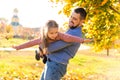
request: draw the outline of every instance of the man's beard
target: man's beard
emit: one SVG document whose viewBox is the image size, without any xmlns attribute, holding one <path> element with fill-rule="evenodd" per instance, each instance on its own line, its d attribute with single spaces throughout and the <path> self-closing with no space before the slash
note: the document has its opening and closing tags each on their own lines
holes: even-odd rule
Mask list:
<svg viewBox="0 0 120 80">
<path fill-rule="evenodd" d="M 71 27 L 70 28 L 70 29 L 74 29 L 78 26 L 73 26 Z"/>
<path fill-rule="evenodd" d="M 76 26 L 72 26 L 74 25 L 74 22 L 70 21 L 72 22 L 68 22 L 73 24 L 72 25 L 71 27 L 69 23 L 69 28 L 72 29 L 74 29 L 78 27 L 79 25 L 78 23 Z"/>
<path fill-rule="evenodd" d="M 78 27 L 79 25 L 75 26 L 71 26 L 70 29 L 74 29 Z"/>
</svg>

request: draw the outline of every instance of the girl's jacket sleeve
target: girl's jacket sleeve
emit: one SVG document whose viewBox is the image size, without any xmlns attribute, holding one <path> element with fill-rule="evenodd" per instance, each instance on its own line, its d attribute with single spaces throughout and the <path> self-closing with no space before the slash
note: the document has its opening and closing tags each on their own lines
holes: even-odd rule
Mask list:
<svg viewBox="0 0 120 80">
<path fill-rule="evenodd" d="M 14 47 L 18 50 L 31 47 L 37 45 L 41 44 L 42 42 L 40 38 L 36 39 L 29 41 L 17 46 Z"/>
<path fill-rule="evenodd" d="M 58 38 L 58 40 L 62 40 L 66 42 L 74 42 L 83 43 L 84 41 L 84 39 L 80 37 L 69 35 L 71 34 L 59 33 L 58 34 L 57 40 Z"/>
</svg>

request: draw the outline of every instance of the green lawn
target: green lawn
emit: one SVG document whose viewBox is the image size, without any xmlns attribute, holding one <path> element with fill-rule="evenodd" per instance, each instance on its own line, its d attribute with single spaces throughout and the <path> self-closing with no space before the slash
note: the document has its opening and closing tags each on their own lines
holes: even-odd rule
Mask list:
<svg viewBox="0 0 120 80">
<path fill-rule="evenodd" d="M 106 52 L 103 51 L 102 53 L 103 55 L 92 52 L 92 50 L 80 50 L 74 58 L 70 60 L 68 67 L 68 69 L 66 75 L 61 79 L 64 80 L 120 80 L 119 73 L 120 75 L 120 65 L 120 61 L 119 56 L 120 58 L 120 53 L 116 53 L 118 54 L 116 55 L 105 56 Z M 44 64 L 41 62 L 43 61 L 36 61 L 34 57 L 35 55 L 34 51 L 0 51 L 0 80 L 39 80 L 40 75 L 42 72 L 42 68 L 43 70 Z M 11 47 L 12 44 L 16 44 L 15 45 L 28 41 L 27 40 L 15 39 L 12 39 L 8 40 L 0 40 L 0 47 Z M 114 51 L 110 51 L 111 54 L 115 54 L 115 52 Z"/>
<path fill-rule="evenodd" d="M 0 39 L 0 47 L 4 47 L 4 48 L 13 46 L 14 45 L 18 45 L 24 43 L 28 41 L 31 41 L 26 39 L 13 38 L 8 40 L 6 39 Z M 36 47 L 35 45 L 34 47 Z"/>
<path fill-rule="evenodd" d="M 14 79 L 21 80 L 39 80 L 40 75 L 44 66 L 45 65 L 41 62 L 43 61 L 36 61 L 34 57 L 34 51 L 16 51 L 12 52 L 8 51 L 1 51 L 0 54 L 0 79 L 3 80 L 16 80 Z M 64 76 L 62 80 L 105 80 L 108 76 L 105 74 L 108 73 L 108 70 L 119 65 L 120 67 L 120 60 L 119 60 L 115 58 L 108 57 L 102 56 L 103 57 L 97 56 L 88 55 L 80 54 L 81 53 L 86 53 L 86 51 L 79 51 L 75 57 L 76 58 L 71 59 L 69 64 L 68 67 L 68 71 L 66 75 Z"/>
<path fill-rule="evenodd" d="M 40 62 L 42 61 L 36 61 L 34 57 L 34 52 L 24 51 L 18 51 L 10 52 L 2 51 L 4 52 L 0 52 L 0 57 L 1 55 L 0 60 L 0 79 L 7 80 L 16 80 L 14 79 L 23 80 L 38 80 L 39 77 L 41 72 L 42 72 L 42 69 L 44 65 Z"/>
</svg>

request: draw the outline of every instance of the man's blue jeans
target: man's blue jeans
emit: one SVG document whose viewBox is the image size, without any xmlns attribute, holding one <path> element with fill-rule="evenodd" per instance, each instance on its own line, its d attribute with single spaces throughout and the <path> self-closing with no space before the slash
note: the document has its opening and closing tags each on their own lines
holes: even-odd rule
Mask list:
<svg viewBox="0 0 120 80">
<path fill-rule="evenodd" d="M 47 61 L 45 65 L 45 67 L 40 80 L 60 80 L 65 74 L 67 69 L 67 65 L 59 63 L 52 61 Z"/>
</svg>

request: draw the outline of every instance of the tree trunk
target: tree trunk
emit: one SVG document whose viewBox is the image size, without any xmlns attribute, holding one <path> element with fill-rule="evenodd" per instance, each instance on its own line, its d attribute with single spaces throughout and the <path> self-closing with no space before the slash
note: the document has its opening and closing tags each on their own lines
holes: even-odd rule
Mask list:
<svg viewBox="0 0 120 80">
<path fill-rule="evenodd" d="M 109 56 L 109 48 L 107 48 L 107 56 Z"/>
</svg>

